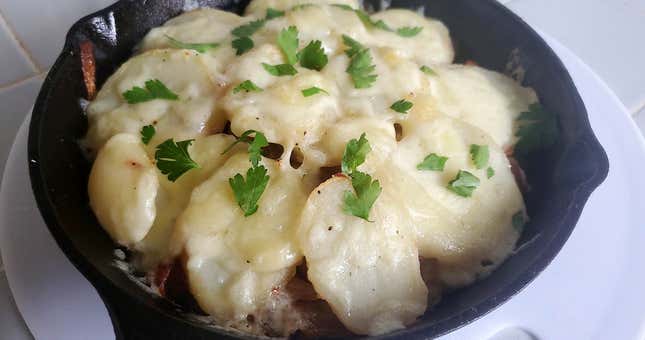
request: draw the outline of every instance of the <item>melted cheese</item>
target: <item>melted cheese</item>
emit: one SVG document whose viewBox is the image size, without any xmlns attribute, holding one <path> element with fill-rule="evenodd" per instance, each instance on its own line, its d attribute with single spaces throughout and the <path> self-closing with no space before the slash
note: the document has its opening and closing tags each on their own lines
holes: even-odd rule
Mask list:
<svg viewBox="0 0 645 340">
<path fill-rule="evenodd" d="M 97 218 L 103 227 L 117 243 L 130 246 L 143 239 L 151 228 L 156 215 L 155 201 L 159 187 L 159 183 L 154 165 L 148 157 L 139 138 L 129 134 L 118 134 L 110 139 L 98 154 L 91 170 L 88 187 L 90 204 Z"/>
<path fill-rule="evenodd" d="M 144 239 L 133 246 L 143 254 L 142 267 L 151 268 L 162 262 L 169 261 L 177 252 L 170 248 L 170 241 L 174 228 L 176 219 L 186 207 L 189 201 L 192 190 L 207 179 L 229 158 L 232 153 L 222 154 L 225 149 L 235 141 L 233 137 L 228 135 L 219 134 L 197 139 L 188 149 L 192 158 L 200 167 L 189 171 L 174 182 L 170 182 L 167 177 L 156 171 L 160 185 L 156 201 L 157 215 L 150 231 Z M 153 153 L 153 146 L 148 145 L 149 153 Z"/>
<path fill-rule="evenodd" d="M 244 17 L 214 9 L 201 9 L 183 14 L 150 31 L 139 46 L 139 54 L 122 65 L 107 81 L 88 108 L 89 130 L 82 144 L 98 153 L 89 180 L 90 203 L 101 224 L 116 242 L 141 252 L 143 270 L 185 254 L 190 289 L 200 306 L 220 323 L 246 330 L 246 316 L 266 314 L 275 288 L 284 286 L 294 275 L 295 266 L 306 258 L 309 279 L 346 327 L 359 334 L 378 335 L 409 325 L 425 312 L 429 295 L 434 302 L 444 287 L 461 287 L 490 272 L 510 254 L 520 233 L 511 226 L 512 215 L 525 209 L 502 148 L 513 145 L 514 120 L 537 99 L 535 93 L 501 74 L 473 66 L 450 65 L 455 55 L 448 29 L 441 23 L 408 10 L 392 9 L 371 15 L 372 21 L 383 20 L 390 28 L 422 27 L 417 36 L 405 37 L 364 24 L 355 13 L 329 4 L 344 4 L 359 9 L 358 0 L 327 0 L 290 10 L 310 0 L 254 0 L 248 6 Z M 244 218 L 228 181 L 238 173 L 245 174 L 250 165 L 244 142 L 222 155 L 235 138 L 220 133 L 228 120 L 235 136 L 252 129 L 264 133 L 269 142 L 283 145 L 284 152 L 278 161 L 262 159 L 271 178 L 254 215 Z M 345 177 L 334 177 L 320 185 L 324 167 L 339 167 L 348 140 L 359 138 L 365 132 L 372 150 L 358 170 L 371 174 L 384 188 L 370 212 L 371 223 L 342 212 L 343 194 L 353 188 Z M 298 27 L 299 51 L 313 40 L 320 40 L 330 61 L 321 72 L 309 70 L 296 63 L 297 75 L 280 77 L 269 74 L 261 65 L 286 63 L 276 40 L 281 30 L 291 26 Z M 170 138 L 177 140 L 196 139 L 187 151 L 200 167 L 184 174 L 175 182 L 169 182 L 151 162 L 157 145 Z M 351 60 L 345 55 L 344 33 L 369 48 L 378 80 L 367 89 L 356 89 L 346 70 Z M 178 101 L 158 100 L 128 105 L 122 93 L 156 78 L 181 97 Z M 268 8 L 286 10 L 285 15 L 268 21 L 251 36 L 255 46 L 239 57 L 231 45 L 233 28 L 265 17 Z M 460 169 L 474 173 L 482 182 L 470 198 L 462 198 L 446 188 Z M 470 144 L 488 145 L 495 177 L 486 179 L 486 169 L 474 169 L 469 152 Z M 431 152 L 450 157 L 443 172 L 419 171 L 416 166 Z M 204 53 L 172 47 L 168 36 L 186 43 L 220 43 Z M 141 144 L 139 130 L 152 123 L 158 131 L 149 145 Z M 408 114 L 393 111 L 389 106 L 403 98 L 414 104 Z M 234 88 L 249 79 L 263 91 L 234 93 Z M 295 171 L 289 157 L 302 151 L 303 164 Z M 316 86 L 328 92 L 304 97 L 302 90 Z M 430 293 L 422 280 L 419 256 L 425 257 L 424 277 L 429 281 Z M 397 143 L 394 123 L 401 124 L 403 139 Z M 419 69 L 426 64 L 438 74 L 429 76 Z"/>
<path fill-rule="evenodd" d="M 488 133 L 499 146 L 510 147 L 515 141 L 513 136 L 515 121 L 521 112 L 527 111 L 529 105 L 537 101 L 536 93 L 531 89 L 523 87 L 507 76 L 475 66 L 450 65 L 432 67 L 438 76 L 431 75 L 427 76 L 431 83 L 430 98 L 423 98 L 410 114 L 413 125 L 415 118 L 424 118 L 435 115 L 437 111 L 462 120 L 480 128 Z"/>
<path fill-rule="evenodd" d="M 217 88 L 209 76 L 207 69 L 197 53 L 181 50 L 154 50 L 132 58 L 124 64 L 109 78 L 87 110 L 89 129 L 83 144 L 93 150 L 99 150 L 108 139 L 116 134 L 125 132 L 138 135 L 143 126 L 155 124 L 157 132 L 150 144 L 156 145 L 171 137 L 180 140 L 190 139 L 201 135 L 209 121 L 218 126 L 223 126 L 224 121 L 213 114 L 215 110 Z M 159 99 L 135 104 L 127 104 L 122 94 L 136 86 L 143 87 L 145 82 L 156 78 L 180 97 L 175 101 Z"/>
<path fill-rule="evenodd" d="M 178 220 L 172 246 L 179 251 L 184 245 L 189 261 L 188 268 L 192 290 L 201 306 L 209 313 L 224 319 L 230 317 L 239 318 L 259 308 L 271 289 L 281 283 L 290 269 L 301 260 L 302 254 L 295 240 L 298 214 L 306 198 L 306 193 L 301 182 L 302 174 L 293 170 L 282 170 L 276 162 L 264 159 L 270 178 L 269 183 L 259 202 L 259 211 L 245 218 L 235 199 L 228 180 L 238 173 L 245 174 L 250 165 L 247 153 L 238 153 L 232 157 L 206 181 L 193 191 L 190 202 Z M 221 295 L 232 294 L 222 301 Z"/>
<path fill-rule="evenodd" d="M 337 100 L 338 90 L 333 82 L 318 72 L 298 67 L 298 72 L 295 76 L 279 77 L 271 75 L 261 67 L 261 63 L 277 64 L 282 62 L 282 55 L 274 45 L 264 45 L 244 55 L 232 67 L 228 77 L 237 84 L 247 79 L 251 80 L 264 90 L 260 92 L 239 92 L 229 91 L 222 103 L 229 116 L 232 131 L 238 136 L 247 130 L 263 131 L 269 141 L 283 145 L 287 151 L 296 145 L 305 147 L 319 140 L 321 134 L 341 113 Z M 320 94 L 308 97 L 303 96 L 301 91 L 314 86 L 325 89 L 330 95 Z"/>
<path fill-rule="evenodd" d="M 326 300 L 346 327 L 359 334 L 376 335 L 403 328 L 425 312 L 428 292 L 420 273 L 419 259 L 410 222 L 403 208 L 385 192 L 381 195 L 370 212 L 370 218 L 375 222 L 368 222 L 343 212 L 342 201 L 345 192 L 353 190 L 349 180 L 341 177 L 335 177 L 322 184 L 312 192 L 303 211 L 299 233 L 300 242 L 307 260 L 308 277 L 321 297 Z"/>
<path fill-rule="evenodd" d="M 255 0 L 250 2 L 245 11 L 246 15 L 250 15 L 258 17 L 264 17 L 268 8 L 271 8 L 279 10 L 288 10 L 296 6 L 313 4 L 314 2 L 305 0 Z M 319 0 L 315 2 L 315 5 L 336 4 L 340 4 L 347 5 L 353 8 L 359 8 L 359 2 L 356 0 Z"/>
<path fill-rule="evenodd" d="M 509 163 L 504 153 L 485 132 L 460 121 L 446 117 L 438 117 L 433 119 L 419 122 L 404 133 L 404 137 L 387 166 L 381 168 L 376 177 L 381 179 L 383 187 L 397 187 L 396 192 L 415 222 L 417 232 L 419 251 L 422 256 L 437 259 L 441 268 L 441 279 L 449 286 L 462 286 L 470 283 L 479 275 L 483 275 L 501 263 L 511 252 L 519 235 L 518 231 L 512 226 L 512 215 L 524 209 L 522 197 L 511 172 Z M 469 198 L 461 197 L 448 189 L 448 183 L 455 178 L 458 170 L 465 170 L 480 178 L 480 185 Z M 487 180 L 486 168 L 476 169 L 471 159 L 470 148 L 471 144 L 488 145 L 490 155 L 489 166 L 494 169 L 495 175 Z M 449 158 L 443 171 L 421 171 L 415 167 L 432 153 Z M 493 262 L 494 266 L 482 266 L 482 261 Z"/>
</svg>

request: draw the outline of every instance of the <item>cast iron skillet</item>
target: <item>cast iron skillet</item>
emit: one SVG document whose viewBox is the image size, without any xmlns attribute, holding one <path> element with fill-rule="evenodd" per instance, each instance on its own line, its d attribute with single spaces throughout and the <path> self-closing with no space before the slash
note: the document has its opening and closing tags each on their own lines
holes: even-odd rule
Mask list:
<svg viewBox="0 0 645 340">
<path fill-rule="evenodd" d="M 533 155 L 522 163 L 533 189 L 526 198 L 530 220 L 514 254 L 490 276 L 474 285 L 446 296 L 438 306 L 408 328 L 378 338 L 430 338 L 444 334 L 475 320 L 510 298 L 537 276 L 557 254 L 571 233 L 591 192 L 605 179 L 609 167 L 606 155 L 589 126 L 586 110 L 566 69 L 545 42 L 519 18 L 493 0 L 393 0 L 392 7 L 417 8 L 424 5 L 426 15 L 440 19 L 449 27 L 457 49 L 457 62 L 471 59 L 489 69 L 503 71 L 513 50 L 525 72 L 524 84 L 536 90 L 544 107 L 557 114 L 561 130 L 560 139 L 556 146 Z M 78 51 L 79 42 L 90 39 L 95 45 L 98 86 L 118 67 L 131 56 L 134 47 L 150 29 L 181 13 L 184 6 L 184 0 L 125 0 L 80 20 L 70 30 L 63 51 L 49 73 L 36 102 L 31 120 L 28 148 L 31 183 L 41 214 L 58 244 L 73 263 L 97 289 L 108 308 L 118 339 L 174 339 L 230 337 L 245 337 L 239 334 L 211 327 L 186 317 L 179 307 L 147 292 L 113 265 L 115 245 L 99 225 L 88 205 L 87 182 L 90 165 L 81 154 L 76 141 L 86 133 L 87 122 L 78 100 L 85 96 Z M 199 0 L 200 5 L 241 12 L 248 1 L 222 0 Z M 547 309 L 549 296 L 545 296 L 545 306 L 535 306 L 542 310 Z"/>
</svg>

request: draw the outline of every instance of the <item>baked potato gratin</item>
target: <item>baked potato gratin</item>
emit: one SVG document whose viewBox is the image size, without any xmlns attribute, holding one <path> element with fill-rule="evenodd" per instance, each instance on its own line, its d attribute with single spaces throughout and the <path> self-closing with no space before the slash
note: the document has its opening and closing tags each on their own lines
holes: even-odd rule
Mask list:
<svg viewBox="0 0 645 340">
<path fill-rule="evenodd" d="M 442 23 L 410 10 L 392 9 L 368 15 L 355 0 L 317 1 L 313 4 L 295 0 L 253 0 L 243 16 L 207 7 L 187 12 L 148 32 L 135 53 L 105 83 L 86 108 L 89 129 L 81 144 L 94 162 L 89 179 L 89 202 L 100 224 L 116 242 L 132 251 L 132 263 L 161 294 L 190 312 L 209 315 L 215 324 L 258 335 L 289 336 L 379 335 L 408 326 L 438 302 L 443 292 L 463 287 L 490 273 L 513 251 L 527 217 L 521 190 L 521 170 L 510 155 L 529 151 L 552 139 L 555 121 L 540 108 L 536 94 L 507 76 L 478 67 L 475 63 L 453 64 L 454 52 L 448 29 Z"/>
</svg>

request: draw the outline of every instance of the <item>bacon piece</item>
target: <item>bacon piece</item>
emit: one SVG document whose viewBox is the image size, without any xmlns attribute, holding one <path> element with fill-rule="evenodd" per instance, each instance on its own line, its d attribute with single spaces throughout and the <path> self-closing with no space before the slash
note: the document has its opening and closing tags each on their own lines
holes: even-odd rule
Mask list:
<svg viewBox="0 0 645 340">
<path fill-rule="evenodd" d="M 476 61 L 472 60 L 467 60 L 464 64 L 464 65 L 473 66 L 479 66 L 479 65 Z"/>
<path fill-rule="evenodd" d="M 508 148 L 504 151 L 511 166 L 511 170 L 515 178 L 517 184 L 521 191 L 521 192 L 525 194 L 530 191 L 530 186 L 527 180 L 526 174 L 515 157 L 513 156 L 514 152 L 514 148 Z"/>
<path fill-rule="evenodd" d="M 93 50 L 94 44 L 90 41 L 83 41 L 80 45 L 80 49 L 81 69 L 83 74 L 83 78 L 85 85 L 87 93 L 87 100 L 94 100 L 96 93 L 96 69 L 95 58 Z"/>
</svg>

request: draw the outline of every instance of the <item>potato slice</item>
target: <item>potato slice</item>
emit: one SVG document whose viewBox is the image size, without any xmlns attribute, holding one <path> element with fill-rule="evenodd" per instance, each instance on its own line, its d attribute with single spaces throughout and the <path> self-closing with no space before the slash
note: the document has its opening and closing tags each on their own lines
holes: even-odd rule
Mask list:
<svg viewBox="0 0 645 340">
<path fill-rule="evenodd" d="M 245 11 L 245 15 L 252 15 L 258 17 L 264 17 L 268 8 L 271 8 L 279 10 L 289 10 L 298 5 L 304 5 L 313 4 L 317 5 L 340 4 L 347 5 L 354 8 L 359 8 L 359 2 L 356 0 L 319 0 L 315 2 L 304 0 L 255 0 L 250 2 Z"/>
<path fill-rule="evenodd" d="M 169 248 L 170 240 L 174 227 L 177 218 L 188 204 L 192 190 L 210 177 L 229 157 L 242 149 L 241 145 L 228 153 L 222 154 L 225 149 L 234 142 L 235 138 L 229 135 L 219 134 L 196 139 L 188 149 L 191 158 L 200 166 L 187 172 L 174 182 L 171 182 L 157 170 L 160 186 L 156 201 L 157 213 L 153 226 L 145 238 L 133 247 L 142 253 L 142 267 L 151 268 L 162 262 L 167 261 L 175 254 Z M 153 147 L 149 145 L 150 153 L 153 153 Z"/>
<path fill-rule="evenodd" d="M 497 144 L 505 148 L 510 146 L 515 142 L 514 131 L 515 121 L 521 112 L 526 111 L 530 104 L 537 102 L 537 96 L 532 89 L 523 87 L 512 79 L 500 73 L 488 70 L 475 66 L 451 65 L 447 66 L 434 66 L 433 70 L 438 75 L 430 75 L 426 78 L 431 81 L 429 97 L 414 101 L 418 104 L 411 111 L 408 124 L 415 125 L 417 119 L 424 119 L 435 115 L 440 112 L 462 120 L 487 132 Z"/>
<path fill-rule="evenodd" d="M 89 129 L 83 144 L 94 151 L 98 150 L 113 135 L 124 132 L 138 135 L 143 126 L 154 124 L 157 132 L 150 145 L 157 145 L 169 138 L 180 140 L 190 139 L 202 135 L 208 123 L 214 128 L 223 128 L 226 119 L 221 115 L 211 117 L 215 109 L 217 88 L 209 76 L 208 71 L 201 58 L 195 51 L 172 50 L 155 50 L 144 53 L 129 60 L 124 64 L 109 78 L 87 110 Z M 146 81 L 158 79 L 169 89 L 179 96 L 179 100 L 170 100 L 158 99 L 135 104 L 128 104 L 122 94 L 134 87 L 143 87 Z"/>
<path fill-rule="evenodd" d="M 118 134 L 111 138 L 99 152 L 91 170 L 88 186 L 90 204 L 98 220 L 103 227 L 117 243 L 128 247 L 142 240 L 151 228 L 157 213 L 155 202 L 159 186 L 155 167 L 147 155 L 138 136 L 127 134 Z"/>
<path fill-rule="evenodd" d="M 484 132 L 466 123 L 445 116 L 418 122 L 408 129 L 387 166 L 380 167 L 376 177 L 381 179 L 384 187 L 397 187 L 395 193 L 403 206 L 413 218 L 417 232 L 419 251 L 423 257 L 438 259 L 441 270 L 441 279 L 449 286 L 462 286 L 470 283 L 479 275 L 484 275 L 496 267 L 510 254 L 520 234 L 512 225 L 512 215 L 525 210 L 523 200 L 510 169 L 509 163 L 502 149 Z M 471 197 L 462 197 L 448 189 L 449 182 L 456 177 L 459 170 L 466 170 L 479 178 L 480 184 Z M 483 169 L 477 169 L 471 160 L 470 146 L 474 144 L 488 146 L 490 157 L 488 164 Z M 418 170 L 417 165 L 432 153 L 449 158 L 443 171 Z M 491 179 L 486 178 L 489 165 L 495 173 Z"/>
<path fill-rule="evenodd" d="M 267 167 L 270 180 L 259 202 L 259 210 L 246 218 L 235 200 L 233 192 L 229 184 L 229 179 L 238 173 L 245 175 L 250 165 L 247 153 L 240 153 L 233 156 L 209 179 L 194 190 L 188 206 L 178 219 L 172 245 L 175 253 L 185 250 L 188 257 L 188 267 L 191 289 L 200 305 L 206 312 L 224 320 L 244 318 L 262 307 L 271 289 L 284 281 L 293 267 L 303 257 L 295 239 L 298 217 L 306 197 L 306 193 L 301 182 L 302 173 L 294 170 L 281 170 L 276 162 L 267 159 L 263 162 Z"/>
<path fill-rule="evenodd" d="M 370 44 L 374 46 L 391 48 L 395 50 L 395 53 L 401 57 L 411 60 L 421 65 L 448 64 L 452 63 L 454 58 L 454 51 L 450 34 L 446 26 L 440 21 L 425 17 L 414 11 L 403 9 L 390 9 L 373 14 L 371 19 L 375 21 L 381 20 L 395 30 L 406 27 L 411 28 L 420 27 L 422 30 L 416 35 L 409 37 L 404 37 L 398 34 L 379 29 L 371 29 L 372 35 Z"/>
<path fill-rule="evenodd" d="M 335 313 L 347 328 L 358 334 L 376 335 L 403 328 L 425 312 L 428 292 L 420 274 L 420 264 L 409 217 L 403 207 L 386 192 L 382 193 L 371 210 L 370 217 L 373 223 L 345 214 L 342 208 L 344 192 L 353 190 L 350 181 L 343 177 L 335 177 L 322 184 L 311 193 L 303 212 L 299 232 L 299 240 L 307 262 L 309 279 L 320 296 L 328 302 Z"/>
</svg>

